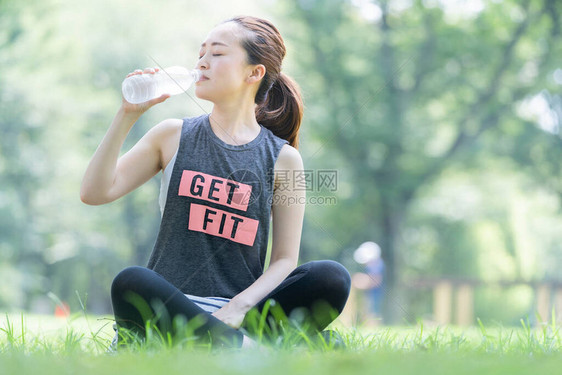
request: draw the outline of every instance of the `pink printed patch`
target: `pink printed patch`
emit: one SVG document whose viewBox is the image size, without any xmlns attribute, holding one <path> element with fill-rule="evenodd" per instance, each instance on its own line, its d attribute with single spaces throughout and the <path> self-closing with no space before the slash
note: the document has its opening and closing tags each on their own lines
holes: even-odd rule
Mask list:
<svg viewBox="0 0 562 375">
<path fill-rule="evenodd" d="M 252 186 L 247 184 L 199 172 L 188 170 L 184 170 L 181 178 L 178 195 L 182 196 L 186 196 L 219 204 L 224 206 L 243 211 L 247 211 L 249 199 L 252 191 Z"/>
<path fill-rule="evenodd" d="M 229 212 L 198 204 L 192 203 L 190 208 L 188 228 L 191 230 L 201 232 L 231 240 L 235 242 L 250 246 L 254 244 L 255 239 L 257 232 L 259 221 L 254 219 L 249 218 L 234 214 Z"/>
</svg>

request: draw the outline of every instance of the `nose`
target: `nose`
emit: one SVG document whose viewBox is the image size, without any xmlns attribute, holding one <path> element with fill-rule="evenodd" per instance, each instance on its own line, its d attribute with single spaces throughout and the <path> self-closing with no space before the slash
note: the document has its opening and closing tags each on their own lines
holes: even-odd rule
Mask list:
<svg viewBox="0 0 562 375">
<path fill-rule="evenodd" d="M 208 69 L 208 64 L 205 57 L 207 55 L 205 55 L 201 57 L 197 63 L 197 69 L 201 70 L 205 70 Z"/>
</svg>

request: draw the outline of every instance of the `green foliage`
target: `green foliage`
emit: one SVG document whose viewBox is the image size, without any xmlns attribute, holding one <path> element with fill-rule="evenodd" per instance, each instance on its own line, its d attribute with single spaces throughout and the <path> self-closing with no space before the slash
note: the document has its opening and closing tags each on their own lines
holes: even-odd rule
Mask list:
<svg viewBox="0 0 562 375">
<path fill-rule="evenodd" d="M 387 327 L 375 330 L 358 327 L 351 329 L 337 328 L 331 335 L 340 335 L 344 345 L 334 347 L 334 341 L 330 341 L 329 336 L 308 335 L 302 327 L 285 328 L 277 340 L 257 340 L 253 348 L 272 352 L 301 350 L 322 351 L 341 350 L 347 352 L 381 351 L 386 352 L 460 352 L 464 351 L 487 352 L 498 354 L 520 353 L 550 354 L 560 352 L 559 328 L 554 321 L 534 330 L 527 321 L 521 319 L 521 328 L 494 327 L 485 325 L 478 319 L 479 327 L 466 329 L 450 326 L 440 326 L 426 327 L 421 321 L 417 327 Z M 113 331 L 110 324 L 99 318 L 92 323 L 93 316 L 73 316 L 68 321 L 45 317 L 20 314 L 16 317 L 7 315 L 1 329 L 0 346 L 3 352 L 35 354 L 71 354 L 76 351 L 97 355 L 104 354 L 110 343 Z M 195 327 L 186 328 L 183 335 L 172 338 L 167 334 L 162 334 L 154 324 L 148 322 L 146 326 L 147 334 L 142 337 L 130 331 L 120 328 L 121 343 L 116 353 L 149 352 L 171 350 L 199 350 L 210 352 L 211 345 L 198 345 L 193 340 L 192 333 Z M 30 320 L 34 328 L 39 322 L 50 327 L 46 332 L 38 333 L 42 330 L 28 329 Z"/>
<path fill-rule="evenodd" d="M 145 265 L 155 240 L 160 218 L 157 205 L 159 177 L 128 196 L 108 206 L 90 207 L 81 203 L 79 197 L 80 181 L 90 158 L 101 140 L 119 106 L 121 81 L 127 73 L 137 68 L 159 64 L 166 66 L 182 64 L 190 67 L 196 60 L 198 47 L 207 29 L 232 13 L 233 5 L 227 2 L 210 16 L 211 5 L 172 2 L 162 3 L 122 1 L 117 5 L 110 1 L 69 1 L 47 0 L 28 2 L 3 1 L 0 13 L 0 65 L 2 72 L 0 79 L 0 272 L 11 281 L 0 286 L 0 310 L 10 311 L 22 308 L 47 313 L 55 308 L 46 293 L 53 292 L 69 304 L 72 311 L 81 308 L 74 296 L 76 291 L 88 295 L 90 310 L 102 313 L 110 311 L 109 288 L 112 278 L 123 268 L 130 264 Z M 138 121 L 126 142 L 125 151 L 152 126 L 167 117 L 182 117 L 201 113 L 200 105 L 187 96 L 171 98 L 163 108 L 156 108 Z M 250 9 L 248 4 L 238 2 L 239 9 Z M 198 13 L 210 15 L 203 18 Z"/>
<path fill-rule="evenodd" d="M 214 24 L 236 13 L 257 14 L 274 20 L 289 46 L 284 69 L 301 84 L 306 103 L 300 150 L 307 170 L 337 170 L 337 191 L 321 188 L 306 193 L 310 197 L 337 197 L 337 204 L 308 204 L 301 247 L 302 260 L 337 258 L 353 272 L 361 269 L 350 259 L 354 249 L 366 239 L 380 243 L 388 269 L 389 315 L 401 321 L 402 309 L 420 317 L 428 312 L 430 293 L 417 293 L 397 307 L 395 289 L 402 281 L 424 276 L 458 276 L 495 280 L 505 278 L 541 279 L 559 277 L 561 236 L 560 201 L 562 194 L 560 120 L 562 116 L 560 82 L 554 79 L 562 54 L 559 1 L 484 1 L 482 10 L 459 9 L 438 1 L 325 1 L 305 0 L 269 3 L 267 13 L 254 1 L 200 3 L 169 1 L 84 1 L 53 0 L 20 2 L 0 1 L 0 265 L 0 273 L 11 282 L 0 285 L 0 309 L 51 312 L 55 305 L 46 295 L 51 291 L 69 303 L 72 311 L 81 309 L 74 293 L 87 296 L 90 310 L 100 313 L 109 312 L 109 286 L 114 275 L 127 264 L 145 265 L 158 229 L 158 178 L 118 202 L 102 207 L 87 207 L 79 201 L 78 191 L 83 171 L 119 106 L 121 81 L 128 72 L 141 66 L 194 64 L 199 43 Z M 124 147 L 128 148 L 153 125 L 165 118 L 197 115 L 209 107 L 185 96 L 173 98 L 146 114 L 134 128 Z M 496 315 L 495 309 L 476 306 L 481 318 L 517 320 L 519 316 Z M 489 291 L 476 296 L 483 304 L 499 295 Z M 526 293 L 500 298 L 530 300 Z M 74 335 L 67 343 L 71 347 L 83 339 Z M 522 304 L 516 313 L 526 312 Z"/>
<path fill-rule="evenodd" d="M 396 1 L 330 1 L 294 1 L 287 7 L 290 38 L 298 41 L 296 77 L 307 77 L 300 81 L 306 94 L 308 115 L 303 132 L 315 140 L 303 151 L 309 168 L 337 167 L 340 175 L 337 207 L 313 206 L 308 209 L 309 231 L 318 232 L 303 239 L 308 252 L 332 257 L 347 254 L 365 240 L 374 240 L 381 245 L 387 268 L 388 289 L 392 297 L 396 285 L 407 277 L 434 275 L 535 279 L 545 277 L 546 253 L 553 254 L 558 251 L 543 242 L 543 236 L 529 234 L 527 240 L 541 245 L 529 250 L 518 232 L 528 233 L 523 220 L 514 221 L 513 208 L 544 194 L 552 197 L 555 214 L 541 216 L 552 226 L 560 228 L 560 118 L 559 114 L 560 86 L 553 78 L 560 61 L 560 4 L 554 2 L 526 1 L 483 2 L 483 8 L 472 9 L 441 2 L 412 1 L 408 6 Z M 385 316 L 390 321 L 400 321 L 401 312 L 390 297 Z M 534 114 L 529 101 L 544 103 L 550 121 Z M 505 181 L 516 183 L 508 190 L 525 194 L 506 196 L 493 185 L 501 185 Z M 502 264 L 491 273 L 482 269 L 484 264 Z M 447 196 L 448 201 L 441 211 L 434 206 Z"/>
</svg>

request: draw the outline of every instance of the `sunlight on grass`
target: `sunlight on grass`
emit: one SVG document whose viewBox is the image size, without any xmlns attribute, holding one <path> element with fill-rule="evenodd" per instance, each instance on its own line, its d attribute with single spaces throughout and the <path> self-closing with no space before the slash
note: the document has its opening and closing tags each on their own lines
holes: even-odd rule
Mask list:
<svg viewBox="0 0 562 375">
<path fill-rule="evenodd" d="M 6 314 L 0 326 L 0 370 L 2 374 L 54 374 L 63 369 L 70 373 L 91 374 L 114 373 L 118 370 L 136 374 L 161 373 L 185 373 L 274 374 L 327 373 L 340 374 L 386 372 L 397 374 L 405 373 L 458 374 L 496 374 L 503 373 L 516 374 L 545 372 L 550 373 L 559 367 L 561 343 L 559 328 L 554 322 L 534 328 L 524 321 L 517 327 L 485 326 L 480 323 L 477 327 L 433 326 L 388 327 L 372 328 L 358 327 L 348 328 L 336 323 L 331 327 L 340 334 L 344 346 L 335 346 L 312 337 L 303 338 L 301 333 L 290 332 L 276 342 L 264 342 L 251 349 L 235 349 L 215 350 L 178 345 L 169 345 L 156 339 L 141 342 L 112 354 L 105 353 L 114 334 L 112 317 L 77 315 L 66 318 L 27 314 Z"/>
<path fill-rule="evenodd" d="M 66 353 L 76 351 L 87 352 L 98 354 L 105 352 L 107 346 L 113 336 L 112 324 L 114 320 L 109 316 L 85 316 L 81 314 L 76 314 L 66 318 L 43 315 L 21 314 L 4 314 L 4 321 L 0 326 L 0 349 L 3 353 L 10 352 L 35 353 L 39 352 L 58 353 Z"/>
</svg>

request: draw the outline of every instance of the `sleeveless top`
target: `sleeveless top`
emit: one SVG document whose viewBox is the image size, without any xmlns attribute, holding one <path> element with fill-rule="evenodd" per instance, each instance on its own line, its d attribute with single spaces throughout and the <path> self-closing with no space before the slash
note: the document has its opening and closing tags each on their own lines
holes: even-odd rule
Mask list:
<svg viewBox="0 0 562 375">
<path fill-rule="evenodd" d="M 211 128 L 208 114 L 192 118 L 184 118 L 179 147 L 173 164 L 158 236 L 147 266 L 161 275 L 184 293 L 194 296 L 209 296 L 231 298 L 250 286 L 263 272 L 268 241 L 274 178 L 274 166 L 281 149 L 287 141 L 276 136 L 261 124 L 258 136 L 248 143 L 241 145 L 228 144 L 218 138 Z"/>
<path fill-rule="evenodd" d="M 158 200 L 161 216 L 163 216 L 164 209 L 166 202 L 169 184 L 171 178 L 172 170 L 176 160 L 177 156 L 177 149 L 174 155 L 162 173 L 160 188 L 159 198 Z"/>
</svg>

